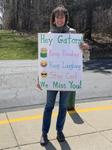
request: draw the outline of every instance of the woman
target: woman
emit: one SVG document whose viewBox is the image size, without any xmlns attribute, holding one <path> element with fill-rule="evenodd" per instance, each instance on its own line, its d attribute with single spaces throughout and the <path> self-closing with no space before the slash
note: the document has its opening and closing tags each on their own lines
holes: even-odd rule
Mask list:
<svg viewBox="0 0 112 150">
<path fill-rule="evenodd" d="M 57 139 L 60 143 L 61 142 L 65 141 L 65 137 L 62 131 L 63 131 L 63 129 L 66 117 L 67 109 L 67 102 L 70 92 L 71 91 L 56 91 L 48 90 L 47 93 L 47 100 L 46 105 L 44 111 L 43 119 L 42 130 L 42 135 L 40 140 L 40 144 L 43 146 L 44 146 L 49 142 L 48 137 L 47 135 L 49 131 L 51 120 L 52 111 L 54 107 L 57 93 L 59 92 L 60 93 L 59 102 L 59 110 L 57 118 L 56 128 L 57 132 Z M 58 6 L 60 7 L 56 7 L 52 12 L 50 22 L 50 33 L 76 33 L 76 30 L 72 28 L 71 28 L 66 24 L 68 24 L 69 16 L 67 9 L 62 6 Z M 83 43 L 82 45 L 81 43 L 81 48 L 84 50 L 89 48 L 88 44 Z M 38 82 L 37 86 L 40 90 L 41 88 Z"/>
</svg>

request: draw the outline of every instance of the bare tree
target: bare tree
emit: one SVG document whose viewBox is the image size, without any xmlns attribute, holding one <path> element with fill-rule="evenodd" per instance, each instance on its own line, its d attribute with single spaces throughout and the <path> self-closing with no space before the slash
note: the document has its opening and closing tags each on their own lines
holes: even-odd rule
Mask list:
<svg viewBox="0 0 112 150">
<path fill-rule="evenodd" d="M 49 30 L 49 23 L 51 11 L 57 6 L 61 4 L 65 6 L 69 11 L 70 17 L 70 26 L 77 29 L 78 32 L 83 32 L 85 29 L 86 33 L 86 38 L 91 39 L 91 34 L 93 30 L 98 30 L 102 31 L 104 30 L 109 32 L 112 30 L 111 27 L 112 21 L 111 16 L 112 8 L 111 10 L 112 4 L 112 0 L 0 0 L 0 2 L 3 2 L 4 8 L 4 16 L 3 14 L 4 20 L 4 27 L 7 29 L 12 29 L 21 31 L 36 32 L 42 31 L 45 32 Z M 104 15 L 98 14 L 100 11 L 98 10 L 101 10 Z M 102 20 L 103 21 L 102 26 L 102 28 L 99 28 L 101 24 Z M 106 19 L 108 23 L 105 21 Z"/>
</svg>

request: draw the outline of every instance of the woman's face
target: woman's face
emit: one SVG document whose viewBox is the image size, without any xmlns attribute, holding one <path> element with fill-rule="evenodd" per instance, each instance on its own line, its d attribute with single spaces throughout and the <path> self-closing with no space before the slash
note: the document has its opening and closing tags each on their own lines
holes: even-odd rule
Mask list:
<svg viewBox="0 0 112 150">
<path fill-rule="evenodd" d="M 65 15 L 64 14 L 62 15 L 57 15 L 59 16 L 55 15 L 55 19 L 54 24 L 58 27 L 63 27 L 65 24 Z"/>
</svg>

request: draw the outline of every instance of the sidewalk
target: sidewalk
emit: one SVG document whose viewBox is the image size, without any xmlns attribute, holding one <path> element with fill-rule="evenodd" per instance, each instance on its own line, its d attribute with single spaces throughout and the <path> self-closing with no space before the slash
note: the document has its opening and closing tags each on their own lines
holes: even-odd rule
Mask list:
<svg viewBox="0 0 112 150">
<path fill-rule="evenodd" d="M 65 136 L 66 138 L 66 142 L 60 143 L 56 140 L 56 129 L 55 131 L 56 118 L 58 110 L 58 106 L 55 106 L 55 107 L 52 118 L 52 122 L 49 134 L 50 143 L 45 147 L 41 147 L 39 143 L 40 138 L 41 134 L 41 129 L 42 119 L 43 107 L 41 108 L 35 108 L 24 110 L 15 111 L 9 112 L 5 112 L 0 114 L 0 150 L 6 150 L 4 149 L 13 150 L 66 150 L 112 150 L 112 100 L 104 100 L 106 101 L 101 101 L 84 103 L 76 104 L 76 113 L 72 112 L 68 112 L 64 129 Z"/>
</svg>

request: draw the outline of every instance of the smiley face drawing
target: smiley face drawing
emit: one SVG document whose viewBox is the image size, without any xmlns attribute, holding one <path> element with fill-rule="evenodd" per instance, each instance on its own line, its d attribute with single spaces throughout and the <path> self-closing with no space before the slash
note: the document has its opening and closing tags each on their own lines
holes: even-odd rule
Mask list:
<svg viewBox="0 0 112 150">
<path fill-rule="evenodd" d="M 47 49 L 45 48 L 41 48 L 40 56 L 43 58 L 47 57 Z"/>
<path fill-rule="evenodd" d="M 41 67 L 46 67 L 47 65 L 47 61 L 43 60 L 40 62 Z"/>
<path fill-rule="evenodd" d="M 48 72 L 43 71 L 42 73 L 41 71 L 41 76 L 42 78 L 46 78 L 48 74 L 46 73 Z"/>
</svg>

